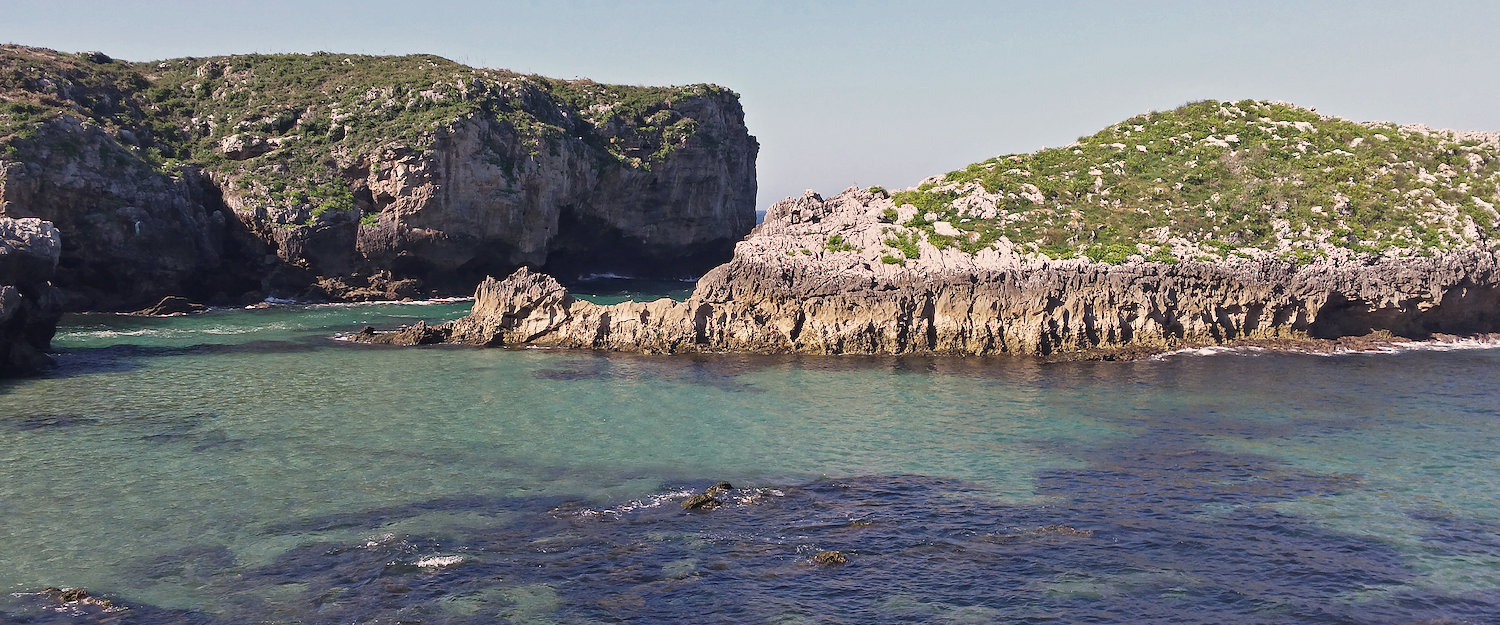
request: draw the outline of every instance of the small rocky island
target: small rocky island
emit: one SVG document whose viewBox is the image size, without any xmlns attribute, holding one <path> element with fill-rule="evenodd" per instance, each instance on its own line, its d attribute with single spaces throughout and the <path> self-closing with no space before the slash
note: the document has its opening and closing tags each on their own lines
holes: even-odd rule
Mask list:
<svg viewBox="0 0 1500 625">
<path fill-rule="evenodd" d="M 1360 336 L 1423 339 L 1439 334 L 1464 335 L 1500 331 L 1500 288 L 1494 235 L 1500 222 L 1500 134 L 1455 132 L 1342 120 L 1280 102 L 1205 102 L 1132 118 L 1064 147 L 990 159 L 898 192 L 852 188 L 828 199 L 812 193 L 777 203 L 726 264 L 707 272 L 688 300 L 602 306 L 573 299 L 554 278 L 526 270 L 480 284 L 471 316 L 439 326 L 420 325 L 389 334 L 364 333 L 358 340 L 407 344 L 455 342 L 483 345 L 534 345 L 650 352 L 737 351 L 799 353 L 1126 356 L 1190 346 L 1254 343 L 1273 345 Z"/>
</svg>

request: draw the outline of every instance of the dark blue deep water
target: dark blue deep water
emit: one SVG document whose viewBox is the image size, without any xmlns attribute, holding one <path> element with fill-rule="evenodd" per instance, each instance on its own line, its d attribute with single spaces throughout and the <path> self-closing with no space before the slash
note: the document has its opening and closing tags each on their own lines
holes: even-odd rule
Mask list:
<svg viewBox="0 0 1500 625">
<path fill-rule="evenodd" d="M 0 382 L 0 623 L 908 623 L 1335 624 L 1500 623 L 1500 348 L 1435 349 L 1360 355 L 1182 354 L 1142 362 L 1042 364 L 1026 360 L 706 356 L 654 357 L 556 351 L 366 347 L 332 339 L 338 332 L 463 315 L 467 303 L 236 309 L 168 320 L 92 315 L 70 318 L 56 340 L 61 366 L 47 378 Z M 734 484 L 717 509 L 687 512 L 679 503 L 721 479 Z M 82 587 L 115 607 L 61 602 L 46 587 Z M 846 555 L 843 564 L 818 565 L 813 556 L 832 549 Z"/>
</svg>

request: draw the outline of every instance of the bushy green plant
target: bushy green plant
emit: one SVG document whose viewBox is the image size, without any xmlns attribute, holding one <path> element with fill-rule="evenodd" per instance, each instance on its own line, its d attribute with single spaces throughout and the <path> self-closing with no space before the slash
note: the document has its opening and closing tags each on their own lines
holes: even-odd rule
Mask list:
<svg viewBox="0 0 1500 625">
<path fill-rule="evenodd" d="M 901 231 L 889 233 L 893 235 L 883 240 L 883 243 L 899 252 L 906 259 L 917 259 L 920 257 L 919 234 L 912 232 Z"/>
<path fill-rule="evenodd" d="M 856 247 L 846 241 L 842 234 L 835 233 L 829 236 L 825 244 L 825 250 L 832 252 L 859 251 Z"/>
<path fill-rule="evenodd" d="M 1208 100 L 1131 118 L 1064 147 L 997 157 L 949 173 L 940 181 L 890 195 L 895 204 L 914 207 L 917 216 L 904 224 L 922 231 L 933 245 L 956 244 L 967 251 L 982 249 L 1000 238 L 1054 258 L 1084 256 L 1099 262 L 1123 262 L 1142 244 L 1158 249 L 1169 236 L 1197 243 L 1207 252 L 1222 259 L 1234 248 L 1274 251 L 1287 244 L 1329 245 L 1367 254 L 1395 248 L 1445 249 L 1492 239 L 1500 221 L 1477 202 L 1500 203 L 1500 147 L 1475 140 L 1466 141 L 1379 124 L 1360 124 L 1332 118 L 1286 104 L 1254 101 L 1222 102 Z M 985 219 L 952 207 L 960 190 L 976 184 L 994 198 L 995 210 L 1005 218 Z M 944 220 L 970 237 L 938 238 L 933 223 Z"/>
</svg>

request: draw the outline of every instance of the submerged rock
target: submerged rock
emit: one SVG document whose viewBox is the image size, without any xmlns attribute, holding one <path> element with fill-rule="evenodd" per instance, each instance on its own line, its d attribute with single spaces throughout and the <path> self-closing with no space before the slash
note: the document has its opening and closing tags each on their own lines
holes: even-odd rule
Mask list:
<svg viewBox="0 0 1500 625">
<path fill-rule="evenodd" d="M 167 296 L 151 307 L 137 311 L 133 314 L 145 316 L 166 316 L 181 315 L 206 311 L 208 309 L 204 305 L 192 302 L 186 298 L 177 296 Z"/>
<path fill-rule="evenodd" d="M 682 502 L 682 508 L 686 510 L 705 511 L 714 509 L 722 505 L 722 501 L 711 494 L 699 494 L 688 498 Z"/>
<path fill-rule="evenodd" d="M 1094 530 L 1082 530 L 1067 525 L 1057 524 L 1052 524 L 1037 529 L 1033 533 L 1039 535 L 1071 536 L 1082 537 L 1090 537 L 1094 535 Z"/>
<path fill-rule="evenodd" d="M 61 589 L 53 587 L 42 589 L 41 594 L 59 603 L 86 606 L 91 606 L 106 609 L 114 608 L 114 602 L 110 600 L 92 596 L 85 588 L 73 588 Z"/>
</svg>

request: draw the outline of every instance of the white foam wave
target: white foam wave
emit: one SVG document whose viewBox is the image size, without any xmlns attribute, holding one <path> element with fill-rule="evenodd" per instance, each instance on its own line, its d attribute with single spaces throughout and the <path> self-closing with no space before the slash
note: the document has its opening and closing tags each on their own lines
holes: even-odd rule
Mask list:
<svg viewBox="0 0 1500 625">
<path fill-rule="evenodd" d="M 420 568 L 442 568 L 456 565 L 465 561 L 464 556 L 429 556 L 416 561 L 415 565 Z"/>
<path fill-rule="evenodd" d="M 678 489 L 627 502 L 607 508 L 597 509 L 586 508 L 573 513 L 577 516 L 586 518 L 617 517 L 633 511 L 658 507 L 670 503 L 674 503 L 698 494 L 698 490 Z M 770 488 L 741 488 L 733 491 L 733 495 L 728 498 L 730 503 L 737 505 L 755 505 L 766 497 L 785 497 L 784 491 Z"/>
<path fill-rule="evenodd" d="M 1293 348 L 1281 350 L 1255 346 L 1240 346 L 1236 347 L 1214 346 L 1179 349 L 1151 356 L 1151 360 L 1162 360 L 1175 356 L 1210 356 L 1228 354 L 1248 355 L 1275 352 L 1293 353 L 1327 357 L 1333 357 L 1363 354 L 1397 354 L 1409 352 L 1428 351 L 1442 352 L 1471 350 L 1500 349 L 1500 335 L 1488 335 L 1480 337 L 1446 337 L 1417 341 L 1396 341 L 1365 347 L 1353 347 L 1335 346 L 1329 349 L 1301 349 Z"/>
<path fill-rule="evenodd" d="M 133 336 L 166 336 L 172 333 L 168 330 L 158 329 L 140 329 L 138 330 L 76 330 L 62 331 L 58 333 L 59 338 L 113 338 Z"/>
<path fill-rule="evenodd" d="M 1490 336 L 1486 337 L 1458 338 L 1443 338 L 1420 341 L 1412 341 L 1391 343 L 1367 349 L 1342 349 L 1318 355 L 1336 356 L 1354 354 L 1395 354 L 1407 352 L 1432 351 L 1441 352 L 1492 349 L 1500 348 L 1500 336 Z"/>
<path fill-rule="evenodd" d="M 255 333 L 270 330 L 288 330 L 293 328 L 290 324 L 282 323 L 273 323 L 264 325 L 248 326 L 218 326 L 183 332 L 186 334 L 198 333 L 216 335 L 229 335 Z"/>
<path fill-rule="evenodd" d="M 373 306 L 390 306 L 394 305 L 409 306 L 426 306 L 443 305 L 473 301 L 473 297 L 451 297 L 449 298 L 438 298 L 422 300 L 411 300 L 407 301 L 397 300 L 379 300 L 356 302 L 342 302 L 307 304 L 306 308 L 313 309 L 334 308 L 332 309 L 355 308 Z"/>
<path fill-rule="evenodd" d="M 386 533 L 381 535 L 371 536 L 366 538 L 366 543 L 362 546 L 368 549 L 375 548 L 398 542 L 398 538 L 396 534 L 392 533 Z"/>
<path fill-rule="evenodd" d="M 696 491 L 683 489 L 654 495 L 645 498 L 632 500 L 616 506 L 597 510 L 586 508 L 577 512 L 577 516 L 588 518 L 595 518 L 605 516 L 618 516 L 632 511 L 657 507 L 669 502 L 695 495 Z"/>
<path fill-rule="evenodd" d="M 777 489 L 765 488 L 746 488 L 736 490 L 733 499 L 733 503 L 740 505 L 754 505 L 758 503 L 767 496 L 774 497 L 781 497 L 785 496 L 783 491 Z"/>
<path fill-rule="evenodd" d="M 225 325 L 202 328 L 146 328 L 130 330 L 88 329 L 62 330 L 57 336 L 63 339 L 115 339 L 129 337 L 171 338 L 206 334 L 211 335 L 237 335 L 257 333 L 265 331 L 286 330 L 293 329 L 292 325 L 285 323 L 271 323 L 260 325 Z"/>
<path fill-rule="evenodd" d="M 1163 360 L 1175 356 L 1209 356 L 1227 354 L 1249 354 L 1267 352 L 1267 348 L 1250 346 L 1231 347 L 1221 346 L 1208 346 L 1206 347 L 1184 348 L 1161 353 L 1151 356 L 1150 360 Z"/>
</svg>

